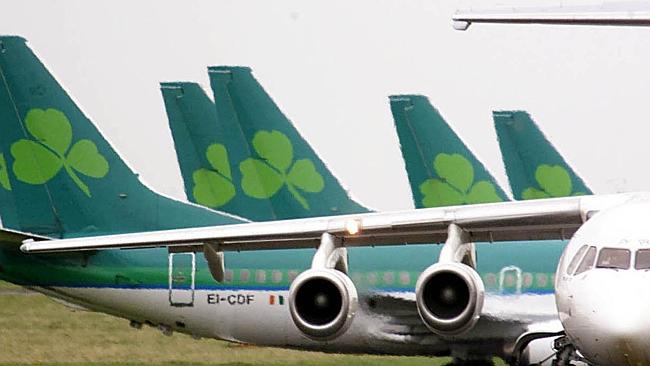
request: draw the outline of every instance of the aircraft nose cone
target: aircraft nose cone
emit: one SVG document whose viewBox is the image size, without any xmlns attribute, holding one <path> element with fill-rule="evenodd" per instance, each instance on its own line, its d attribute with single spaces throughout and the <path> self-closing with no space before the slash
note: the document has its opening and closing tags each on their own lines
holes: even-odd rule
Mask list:
<svg viewBox="0 0 650 366">
<path fill-rule="evenodd" d="M 628 275 L 613 275 L 609 276 L 594 276 L 590 280 L 596 282 L 599 286 L 577 286 L 573 294 L 573 304 L 570 318 L 565 325 L 566 331 L 582 354 L 589 360 L 598 365 L 623 366 L 650 365 L 650 283 Z"/>
</svg>

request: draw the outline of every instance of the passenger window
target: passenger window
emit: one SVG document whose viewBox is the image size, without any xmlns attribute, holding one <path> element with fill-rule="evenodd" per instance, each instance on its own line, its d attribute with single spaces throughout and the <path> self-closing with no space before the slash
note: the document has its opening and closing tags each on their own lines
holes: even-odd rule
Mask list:
<svg viewBox="0 0 650 366">
<path fill-rule="evenodd" d="M 597 263 L 597 268 L 629 269 L 630 263 L 631 252 L 627 249 L 603 248 L 600 252 Z"/>
<path fill-rule="evenodd" d="M 649 270 L 650 268 L 650 249 L 641 249 L 636 252 L 635 267 L 638 270 Z"/>
<path fill-rule="evenodd" d="M 578 251 L 573 258 L 567 268 L 567 274 L 570 275 L 572 274 L 579 263 L 588 247 L 587 245 L 583 245 Z"/>
<path fill-rule="evenodd" d="M 597 251 L 596 247 L 592 246 L 591 246 L 584 257 L 577 269 L 575 273 L 575 275 L 577 275 L 592 269 L 596 258 Z"/>
</svg>

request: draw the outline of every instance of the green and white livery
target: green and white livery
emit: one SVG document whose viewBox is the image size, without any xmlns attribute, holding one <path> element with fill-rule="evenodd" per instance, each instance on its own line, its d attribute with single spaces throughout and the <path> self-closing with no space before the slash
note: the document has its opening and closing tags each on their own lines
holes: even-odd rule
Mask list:
<svg viewBox="0 0 650 366">
<path fill-rule="evenodd" d="M 415 206 L 421 208 L 508 201 L 508 197 L 485 167 L 466 146 L 424 95 L 396 95 L 390 97 L 390 104 L 408 176 Z"/>
<path fill-rule="evenodd" d="M 586 195 L 592 193 L 579 175 L 572 169 L 539 129 L 527 112 L 523 111 L 497 111 L 492 114 L 503 159 L 514 198 L 519 200 Z"/>
<path fill-rule="evenodd" d="M 188 197 L 195 202 L 211 208 L 216 208 L 258 221 L 364 212 L 369 210 L 350 198 L 347 191 L 254 78 L 249 67 L 209 67 L 209 73 L 215 102 L 210 101 L 198 84 L 185 82 L 163 83 L 161 87 Z"/>
</svg>

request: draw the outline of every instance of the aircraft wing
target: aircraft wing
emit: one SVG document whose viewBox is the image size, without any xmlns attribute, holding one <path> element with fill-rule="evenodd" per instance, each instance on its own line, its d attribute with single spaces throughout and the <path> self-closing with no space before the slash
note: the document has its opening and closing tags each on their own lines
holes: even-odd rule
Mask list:
<svg viewBox="0 0 650 366">
<path fill-rule="evenodd" d="M 339 239 L 345 247 L 429 243 L 441 243 L 446 241 L 449 224 L 455 224 L 468 233 L 471 240 L 486 242 L 520 240 L 567 239 L 592 215 L 601 210 L 632 200 L 649 197 L 645 193 L 629 194 L 574 197 L 412 210 L 400 212 L 372 213 L 253 223 L 103 236 L 43 241 L 26 241 L 21 248 L 25 253 L 33 253 L 159 247 L 167 247 L 171 250 L 200 250 L 204 244 L 217 244 L 220 251 L 235 251 L 308 248 L 318 247 L 323 234 L 328 233 Z"/>
<path fill-rule="evenodd" d="M 453 27 L 458 30 L 465 30 L 473 23 L 496 23 L 519 24 L 544 24 L 567 25 L 595 25 L 628 26 L 650 26 L 650 3 L 606 3 L 601 5 L 589 6 L 571 6 L 528 8 L 511 8 L 480 10 L 465 10 L 457 12 L 453 17 Z"/>
</svg>

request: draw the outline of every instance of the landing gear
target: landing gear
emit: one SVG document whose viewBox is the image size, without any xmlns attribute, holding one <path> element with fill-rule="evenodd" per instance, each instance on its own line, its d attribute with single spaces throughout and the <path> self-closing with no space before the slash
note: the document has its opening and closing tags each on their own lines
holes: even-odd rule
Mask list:
<svg viewBox="0 0 650 366">
<path fill-rule="evenodd" d="M 571 344 L 566 336 L 564 336 L 559 338 L 554 341 L 554 348 L 556 351 L 555 357 L 552 362 L 552 366 L 569 366 L 576 365 L 570 361 L 582 361 L 582 359 L 577 353 L 575 347 Z"/>
<path fill-rule="evenodd" d="M 538 340 L 550 338 L 564 337 L 564 332 L 530 332 L 521 335 L 516 341 L 510 358 L 506 360 L 509 365 L 514 366 L 539 366 L 554 357 L 556 352 L 551 352 L 550 346 L 546 354 L 546 349 L 540 354 L 539 350 L 534 351 L 531 347 L 532 342 Z M 531 363 L 531 357 L 535 359 L 533 360 L 540 363 Z M 540 361 L 539 360 L 547 355 L 548 357 Z"/>
</svg>

